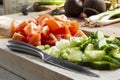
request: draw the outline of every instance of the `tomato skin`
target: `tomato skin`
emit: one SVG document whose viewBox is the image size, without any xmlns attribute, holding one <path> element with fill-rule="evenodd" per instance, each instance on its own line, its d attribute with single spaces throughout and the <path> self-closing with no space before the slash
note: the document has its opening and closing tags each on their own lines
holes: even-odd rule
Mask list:
<svg viewBox="0 0 120 80">
<path fill-rule="evenodd" d="M 67 34 L 71 35 L 71 33 L 68 27 L 62 27 L 57 29 L 52 33 L 57 34 Z"/>
<path fill-rule="evenodd" d="M 70 24 L 69 28 L 72 35 L 73 36 L 76 34 L 79 29 L 79 24 L 77 20 L 74 20 L 70 22 Z"/>
<path fill-rule="evenodd" d="M 46 24 L 49 28 L 51 32 L 53 32 L 61 27 L 60 26 L 55 20 L 48 20 L 47 19 Z"/>
</svg>

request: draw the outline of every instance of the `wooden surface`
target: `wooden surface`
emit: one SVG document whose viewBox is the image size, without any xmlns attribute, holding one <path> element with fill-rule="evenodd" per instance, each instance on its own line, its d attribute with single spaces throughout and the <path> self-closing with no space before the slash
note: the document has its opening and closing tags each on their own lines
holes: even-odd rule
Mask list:
<svg viewBox="0 0 120 80">
<path fill-rule="evenodd" d="M 19 76 L 24 78 L 26 80 L 120 80 L 120 69 L 115 70 L 111 71 L 103 71 L 91 69 L 87 68 L 90 70 L 99 75 L 100 75 L 100 78 L 91 77 L 84 75 L 80 73 L 75 73 L 77 72 L 72 71 L 57 67 L 53 65 L 43 62 L 40 58 L 33 56 L 21 53 L 15 52 L 12 51 L 7 48 L 6 44 L 9 39 L 8 39 L 1 37 L 0 38 L 0 66 L 1 66 L 15 74 L 19 75 Z M 119 25 L 115 26 L 111 26 L 99 28 L 92 28 L 82 27 L 81 29 L 88 31 L 91 31 L 100 30 L 104 31 L 104 34 L 109 35 L 115 34 L 114 33 L 115 31 L 116 35 L 116 36 L 120 36 L 119 27 Z M 31 18 L 31 17 L 35 17 L 39 15 L 40 14 L 42 13 L 37 12 L 39 13 L 34 12 L 36 13 L 30 13 L 29 15 L 25 16 L 20 13 L 11 15 L 5 15 L 7 16 L 14 19 L 23 20 L 27 20 Z M 119 32 L 116 32 L 117 31 Z"/>
<path fill-rule="evenodd" d="M 108 36 L 113 35 L 114 35 L 119 38 L 120 38 L 120 23 L 116 23 L 114 24 L 113 24 L 102 27 L 91 28 L 85 27 L 81 27 L 81 29 L 85 31 L 91 32 L 95 31 L 94 32 L 98 30 L 99 30 L 103 31 L 104 35 Z"/>
</svg>

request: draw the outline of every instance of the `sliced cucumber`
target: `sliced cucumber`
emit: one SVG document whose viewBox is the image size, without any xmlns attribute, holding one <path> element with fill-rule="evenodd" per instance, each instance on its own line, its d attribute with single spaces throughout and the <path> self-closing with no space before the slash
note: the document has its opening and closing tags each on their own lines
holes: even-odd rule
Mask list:
<svg viewBox="0 0 120 80">
<path fill-rule="evenodd" d="M 75 62 L 83 61 L 82 60 L 82 56 L 83 52 L 81 51 L 80 51 L 79 47 L 75 47 L 71 48 L 68 48 L 66 49 L 69 55 L 67 57 L 68 61 Z"/>
<path fill-rule="evenodd" d="M 116 37 L 112 35 L 105 40 L 110 43 L 111 42 L 113 42 L 116 38 Z"/>
<path fill-rule="evenodd" d="M 85 51 L 89 51 L 94 50 L 94 45 L 90 43 L 86 46 Z"/>
<path fill-rule="evenodd" d="M 118 60 L 120 61 L 120 53 L 116 53 L 118 54 L 114 54 L 113 57 Z"/>
<path fill-rule="evenodd" d="M 85 62 L 89 62 L 101 60 L 105 55 L 105 51 L 101 50 L 93 50 L 91 51 L 85 51 L 85 53 L 82 57 L 83 61 Z"/>
<path fill-rule="evenodd" d="M 104 38 L 104 35 L 102 31 L 98 31 L 96 33 L 98 41 L 99 40 Z"/>
<path fill-rule="evenodd" d="M 59 5 L 64 3 L 66 1 L 64 0 L 39 0 L 39 3 L 37 4 L 42 5 Z"/>
<path fill-rule="evenodd" d="M 106 61 L 116 65 L 116 66 L 120 67 L 120 62 L 117 60 L 109 56 L 105 56 L 101 59 L 104 61 Z"/>
<path fill-rule="evenodd" d="M 109 62 L 105 61 L 93 61 L 95 62 L 91 62 L 90 67 L 95 69 L 104 70 L 111 70 L 119 68 L 118 66 Z"/>
<path fill-rule="evenodd" d="M 98 45 L 100 49 L 101 49 L 107 46 L 106 39 L 105 38 L 100 40 L 99 39 Z"/>
</svg>

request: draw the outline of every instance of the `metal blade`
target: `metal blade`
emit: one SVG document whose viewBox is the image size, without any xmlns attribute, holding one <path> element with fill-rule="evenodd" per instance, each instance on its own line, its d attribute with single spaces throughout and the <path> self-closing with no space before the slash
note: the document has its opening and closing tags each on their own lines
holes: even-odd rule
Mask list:
<svg viewBox="0 0 120 80">
<path fill-rule="evenodd" d="M 75 64 L 74 63 L 63 60 L 55 58 L 55 57 L 50 56 L 49 58 L 45 59 L 46 62 L 57 66 L 71 70 L 81 73 L 88 76 L 95 77 L 100 77 L 100 76 L 86 69 L 79 65 Z"/>
</svg>

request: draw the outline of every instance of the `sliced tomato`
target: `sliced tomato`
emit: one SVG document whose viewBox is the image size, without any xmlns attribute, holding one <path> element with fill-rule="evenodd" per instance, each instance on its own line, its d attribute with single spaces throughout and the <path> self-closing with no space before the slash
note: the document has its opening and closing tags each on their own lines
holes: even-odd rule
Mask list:
<svg viewBox="0 0 120 80">
<path fill-rule="evenodd" d="M 38 28 L 36 24 L 32 22 L 30 23 L 27 25 L 25 25 L 27 26 L 23 29 L 26 35 L 37 34 L 38 32 Z"/>
<path fill-rule="evenodd" d="M 71 36 L 72 35 L 66 34 L 57 34 L 55 35 L 58 41 L 62 39 L 66 39 L 69 40 Z"/>
<path fill-rule="evenodd" d="M 74 20 L 70 22 L 70 24 L 69 28 L 72 35 L 73 36 L 76 34 L 79 29 L 79 25 L 77 20 Z"/>
<path fill-rule="evenodd" d="M 37 24 L 37 22 L 35 18 L 31 18 L 33 19 L 28 20 L 28 23 L 34 22 L 33 23 Z"/>
<path fill-rule="evenodd" d="M 61 27 L 60 26 L 55 20 L 48 20 L 47 19 L 46 24 L 49 28 L 51 32 L 53 32 Z"/>
<path fill-rule="evenodd" d="M 56 45 L 54 44 L 58 41 L 55 35 L 51 33 L 50 33 L 48 38 L 47 39 L 43 39 L 42 37 L 42 44 Z"/>
<path fill-rule="evenodd" d="M 55 32 L 52 33 L 57 34 L 67 34 L 71 35 L 71 33 L 68 27 L 63 27 L 59 28 L 53 31 Z"/>
<path fill-rule="evenodd" d="M 27 42 L 27 40 L 25 36 L 19 33 L 14 33 L 13 37 L 12 38 L 13 40 L 24 41 L 22 42 Z"/>
<path fill-rule="evenodd" d="M 84 32 L 82 30 L 78 30 L 76 34 L 73 36 L 78 37 L 82 37 L 83 35 L 86 36 Z"/>
<path fill-rule="evenodd" d="M 52 17 L 48 14 L 45 14 L 40 16 L 36 19 L 38 24 L 44 26 L 46 22 L 46 20 L 48 20 Z"/>
<path fill-rule="evenodd" d="M 41 36 L 43 39 L 47 39 L 49 36 L 50 30 L 49 32 L 49 27 L 48 26 L 44 26 L 44 28 L 43 26 L 41 32 Z"/>
<path fill-rule="evenodd" d="M 58 15 L 60 16 L 56 16 L 52 17 L 54 18 L 54 20 L 63 22 L 68 20 L 68 18 L 64 15 Z"/>
<path fill-rule="evenodd" d="M 34 46 L 41 45 L 41 35 L 39 34 L 32 34 L 28 36 L 27 37 L 28 43 Z"/>
<path fill-rule="evenodd" d="M 16 32 L 18 32 L 22 34 L 23 35 L 25 35 L 24 29 L 28 24 L 28 22 L 26 21 L 22 21 L 24 22 L 20 23 L 16 29 Z"/>
<path fill-rule="evenodd" d="M 20 24 L 20 21 L 13 20 L 10 26 L 9 31 L 10 36 L 11 38 L 16 31 L 16 27 Z"/>
</svg>

